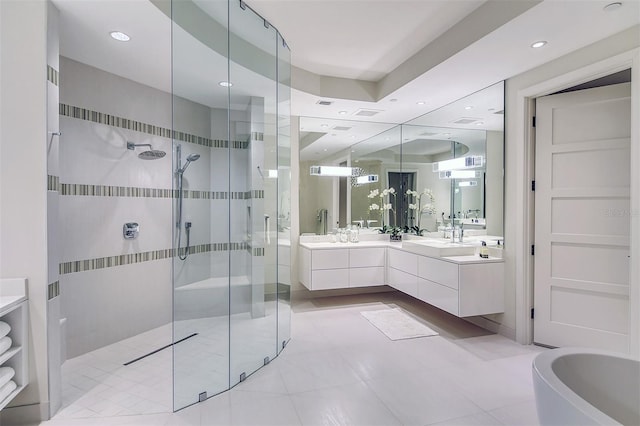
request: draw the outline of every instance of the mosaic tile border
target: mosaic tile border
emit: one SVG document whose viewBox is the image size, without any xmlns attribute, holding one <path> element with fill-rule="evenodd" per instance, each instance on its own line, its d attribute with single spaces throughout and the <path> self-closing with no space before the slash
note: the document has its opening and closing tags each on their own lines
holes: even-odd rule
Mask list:
<svg viewBox="0 0 640 426">
<path fill-rule="evenodd" d="M 59 72 L 54 68 L 49 65 L 47 65 L 47 80 L 56 86 L 60 85 L 59 84 Z"/>
<path fill-rule="evenodd" d="M 132 187 L 119 186 L 59 183 L 59 177 L 48 175 L 48 190 L 58 190 L 60 195 L 69 196 L 87 196 L 110 197 L 153 198 L 178 198 L 178 190 L 172 189 Z M 188 199 L 227 200 L 227 199 L 238 200 L 257 199 L 264 198 L 264 190 L 259 190 L 240 192 L 212 191 L 183 190 L 183 198 Z"/>
<path fill-rule="evenodd" d="M 105 257 L 66 262 L 59 264 L 59 272 L 61 275 L 107 268 L 170 258 L 176 257 L 178 251 L 175 247 L 171 249 L 167 249 Z M 220 251 L 233 251 L 246 250 L 248 246 L 246 242 L 238 243 L 233 242 L 231 243 L 212 243 L 197 245 L 190 248 L 190 254 L 196 254 Z M 184 253 L 184 248 L 181 248 L 180 253 Z"/>
<path fill-rule="evenodd" d="M 48 300 L 51 300 L 56 297 L 60 295 L 60 285 L 59 281 L 56 281 L 53 283 L 48 284 Z"/>
<path fill-rule="evenodd" d="M 47 175 L 47 190 L 50 191 L 60 191 L 60 181 L 58 176 L 51 175 Z"/>
<path fill-rule="evenodd" d="M 134 131 L 195 144 L 212 148 L 228 148 L 229 144 L 227 140 L 219 139 L 211 139 L 184 132 L 173 130 L 167 128 L 108 114 L 88 109 L 61 103 L 59 105 L 59 112 L 60 116 L 69 117 Z M 244 149 L 248 148 L 249 143 L 245 141 L 232 141 L 231 148 Z"/>
<path fill-rule="evenodd" d="M 264 141 L 264 133 L 260 132 L 251 132 L 251 140 L 258 141 Z"/>
</svg>

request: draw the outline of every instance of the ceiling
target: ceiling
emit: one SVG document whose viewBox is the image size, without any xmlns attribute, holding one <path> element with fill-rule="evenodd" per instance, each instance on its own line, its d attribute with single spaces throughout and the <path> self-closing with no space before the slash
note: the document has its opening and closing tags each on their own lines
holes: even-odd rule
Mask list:
<svg viewBox="0 0 640 426">
<path fill-rule="evenodd" d="M 500 81 L 509 78 L 640 23 L 640 0 L 622 0 L 622 7 L 612 11 L 603 10 L 610 0 L 488 0 L 247 0 L 247 4 L 278 29 L 291 49 L 292 75 L 291 111 L 293 115 L 335 120 L 356 120 L 361 122 L 404 123 Z M 171 91 L 171 20 L 156 7 L 162 0 L 52 0 L 60 11 L 61 55 L 166 91 Z M 209 106 L 225 106 L 227 92 L 214 83 L 228 78 L 225 57 L 217 54 L 204 55 L 207 46 L 186 43 L 174 50 L 174 74 L 185 76 L 174 87 L 184 96 Z M 271 89 L 268 79 L 252 78 L 244 67 L 236 66 L 232 102 L 241 105 L 251 95 Z M 229 12 L 237 32 L 257 35 L 262 41 L 275 37 L 273 30 L 266 36 L 258 32 L 261 21 L 257 16 L 243 15 L 236 1 L 232 0 Z M 226 0 L 195 0 L 194 4 L 212 15 L 220 14 L 225 23 Z M 130 43 L 113 42 L 107 35 L 116 28 L 133 36 Z M 360 135 L 349 135 L 341 146 L 317 146 L 316 151 L 344 149 L 344 145 L 360 141 Z M 541 49 L 531 49 L 530 44 L 544 39 L 549 43 Z M 375 110 L 376 114 L 367 118 L 357 115 L 361 109 Z M 174 41 L 189 37 L 174 26 Z M 331 102 L 328 106 L 318 105 L 319 99 Z"/>
</svg>

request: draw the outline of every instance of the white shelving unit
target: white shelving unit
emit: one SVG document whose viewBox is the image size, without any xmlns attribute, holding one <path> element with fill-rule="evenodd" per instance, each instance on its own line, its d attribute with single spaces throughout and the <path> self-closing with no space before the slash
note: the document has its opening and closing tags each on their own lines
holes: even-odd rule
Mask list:
<svg viewBox="0 0 640 426">
<path fill-rule="evenodd" d="M 26 279 L 21 278 L 19 279 L 0 279 L 0 320 L 10 325 L 11 329 L 8 335 L 12 341 L 12 346 L 5 352 L 0 355 L 0 367 L 12 367 L 15 371 L 15 376 L 11 379 L 16 383 L 17 388 L 3 400 L 0 400 L 0 411 L 6 406 L 25 388 L 28 383 L 28 308 Z"/>
</svg>

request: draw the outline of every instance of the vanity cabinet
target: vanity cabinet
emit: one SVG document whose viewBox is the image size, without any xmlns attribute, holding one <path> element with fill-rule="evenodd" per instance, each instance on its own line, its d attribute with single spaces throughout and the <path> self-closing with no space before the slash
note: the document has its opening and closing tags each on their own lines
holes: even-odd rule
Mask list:
<svg viewBox="0 0 640 426">
<path fill-rule="evenodd" d="M 310 249 L 301 245 L 300 250 L 300 263 L 299 280 L 306 287 L 311 290 L 337 289 L 342 288 L 377 286 L 385 284 L 385 247 L 359 247 L 339 248 L 334 245 L 327 248 Z"/>
<path fill-rule="evenodd" d="M 452 314 L 461 317 L 481 315 L 504 312 L 504 263 L 481 260 L 474 256 L 460 256 L 445 258 L 434 258 L 406 252 L 392 248 L 388 248 L 388 285 Z"/>
<path fill-rule="evenodd" d="M 17 385 L 9 394 L 0 393 L 0 411 L 9 404 L 21 390 L 25 388 L 28 383 L 28 352 L 27 348 L 28 338 L 28 304 L 26 294 L 26 279 L 0 279 L 0 321 L 9 325 L 10 330 L 7 336 L 11 339 L 11 346 L 0 354 L 0 367 L 11 367 L 15 373 L 10 380 Z"/>
</svg>

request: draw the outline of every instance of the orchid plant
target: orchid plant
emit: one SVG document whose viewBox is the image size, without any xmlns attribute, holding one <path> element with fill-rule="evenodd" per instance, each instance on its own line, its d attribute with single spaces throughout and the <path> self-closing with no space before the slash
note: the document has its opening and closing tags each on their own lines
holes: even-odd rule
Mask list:
<svg viewBox="0 0 640 426">
<path fill-rule="evenodd" d="M 392 228 L 388 228 L 385 224 L 385 211 L 394 212 L 394 222 L 396 222 L 396 213 L 393 207 L 393 203 L 389 202 L 391 196 L 396 197 L 397 193 L 393 187 L 381 190 L 375 189 L 369 192 L 368 198 L 373 199 L 379 198 L 380 204 L 376 203 L 372 203 L 369 207 L 369 212 L 376 211 L 380 211 L 382 225 L 379 233 L 385 233 L 390 232 L 397 234 Z"/>
<path fill-rule="evenodd" d="M 417 215 L 416 224 L 410 228 L 420 237 L 426 229 L 421 228 L 421 219 L 423 214 L 434 214 L 436 210 L 434 202 L 435 202 L 435 198 L 432 189 L 425 188 L 422 193 L 419 193 L 410 189 L 406 191 L 406 194 L 409 198 L 409 209 L 416 210 L 416 217 Z"/>
</svg>

